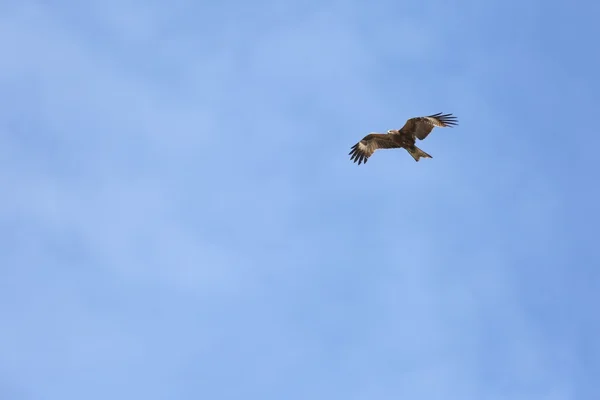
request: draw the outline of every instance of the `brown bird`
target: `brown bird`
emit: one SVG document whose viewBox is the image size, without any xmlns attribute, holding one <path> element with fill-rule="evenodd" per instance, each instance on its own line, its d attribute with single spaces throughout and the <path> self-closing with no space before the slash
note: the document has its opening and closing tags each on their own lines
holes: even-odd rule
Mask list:
<svg viewBox="0 0 600 400">
<path fill-rule="evenodd" d="M 456 117 L 451 114 L 447 114 L 437 113 L 437 114 L 421 117 L 416 117 L 408 119 L 402 128 L 398 130 L 392 129 L 387 131 L 387 134 L 372 133 L 366 136 L 352 147 L 350 154 L 352 160 L 359 165 L 367 162 L 369 157 L 378 149 L 405 148 L 417 163 L 420 158 L 433 158 L 429 154 L 418 148 L 415 144 L 416 139 L 424 140 L 435 127 L 452 127 L 458 125 Z"/>
</svg>

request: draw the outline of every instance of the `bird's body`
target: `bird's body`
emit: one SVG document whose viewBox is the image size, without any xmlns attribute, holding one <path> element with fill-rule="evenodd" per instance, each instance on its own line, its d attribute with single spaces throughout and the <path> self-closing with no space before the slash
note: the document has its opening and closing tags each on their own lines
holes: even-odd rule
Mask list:
<svg viewBox="0 0 600 400">
<path fill-rule="evenodd" d="M 412 157 L 418 162 L 420 158 L 433 158 L 415 145 L 416 139 L 422 140 L 427 137 L 434 127 L 451 127 L 457 125 L 456 117 L 451 114 L 445 114 L 439 113 L 433 115 L 422 117 L 416 117 L 408 119 L 403 127 L 398 130 L 388 130 L 387 134 L 375 133 L 370 133 L 353 146 L 349 154 L 354 162 L 362 163 L 366 163 L 368 159 L 376 150 L 381 149 L 403 148 L 407 150 Z"/>
</svg>

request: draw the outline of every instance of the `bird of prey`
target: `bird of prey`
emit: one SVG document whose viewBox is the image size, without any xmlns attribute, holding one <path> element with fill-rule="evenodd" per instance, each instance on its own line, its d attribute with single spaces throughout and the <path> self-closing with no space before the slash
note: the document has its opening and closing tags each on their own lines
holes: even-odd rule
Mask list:
<svg viewBox="0 0 600 400">
<path fill-rule="evenodd" d="M 352 147 L 350 153 L 352 161 L 359 164 L 367 162 L 369 157 L 378 149 L 382 149 L 405 148 L 417 163 L 420 158 L 433 158 L 429 154 L 418 148 L 415 144 L 416 139 L 422 140 L 426 138 L 435 127 L 452 127 L 459 124 L 456 118 L 450 114 L 437 113 L 432 115 L 421 117 L 416 117 L 408 119 L 403 127 L 399 130 L 393 129 L 388 130 L 387 134 L 371 133 L 366 136 Z"/>
</svg>

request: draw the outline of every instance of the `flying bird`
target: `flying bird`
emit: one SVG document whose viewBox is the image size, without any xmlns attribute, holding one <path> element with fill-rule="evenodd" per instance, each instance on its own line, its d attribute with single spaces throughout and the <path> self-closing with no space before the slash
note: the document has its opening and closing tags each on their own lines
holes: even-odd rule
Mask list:
<svg viewBox="0 0 600 400">
<path fill-rule="evenodd" d="M 370 133 L 352 147 L 350 153 L 352 161 L 359 164 L 367 162 L 370 156 L 378 149 L 382 149 L 405 148 L 417 163 L 420 158 L 433 158 L 429 154 L 418 148 L 415 144 L 416 139 L 422 140 L 426 138 L 435 127 L 452 127 L 458 125 L 457 119 L 451 114 L 446 114 L 438 113 L 432 115 L 421 117 L 416 117 L 408 119 L 403 127 L 398 130 L 392 129 L 388 130 L 386 134 L 374 133 Z"/>
</svg>

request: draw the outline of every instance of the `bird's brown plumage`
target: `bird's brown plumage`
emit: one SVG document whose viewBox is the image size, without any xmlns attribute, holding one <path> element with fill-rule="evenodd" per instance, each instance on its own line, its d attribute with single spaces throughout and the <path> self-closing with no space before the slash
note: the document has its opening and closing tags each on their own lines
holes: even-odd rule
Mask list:
<svg viewBox="0 0 600 400">
<path fill-rule="evenodd" d="M 372 133 L 366 136 L 353 146 L 349 154 L 354 162 L 358 162 L 359 165 L 367 162 L 369 157 L 378 149 L 405 148 L 418 163 L 420 158 L 432 158 L 430 155 L 418 148 L 415 144 L 416 139 L 423 140 L 430 134 L 434 127 L 452 127 L 458 125 L 456 117 L 451 114 L 446 114 L 438 113 L 432 115 L 421 117 L 416 117 L 408 119 L 402 128 L 398 130 L 389 130 L 387 134 Z"/>
</svg>

